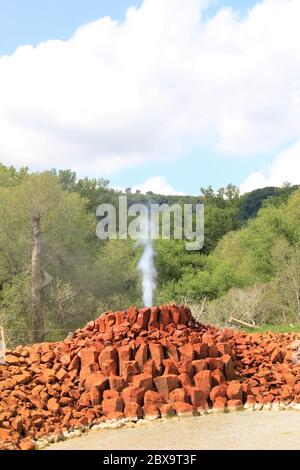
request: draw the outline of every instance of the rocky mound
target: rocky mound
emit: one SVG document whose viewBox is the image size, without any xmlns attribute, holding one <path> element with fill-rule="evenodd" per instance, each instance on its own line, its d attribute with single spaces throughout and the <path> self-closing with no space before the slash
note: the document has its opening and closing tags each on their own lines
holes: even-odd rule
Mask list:
<svg viewBox="0 0 300 470">
<path fill-rule="evenodd" d="M 70 429 L 98 423 L 104 420 L 119 419 L 125 417 L 132 419 L 165 417 L 170 415 L 187 416 L 212 408 L 216 411 L 241 409 L 244 405 L 251 408 L 256 403 L 281 403 L 300 402 L 300 367 L 295 359 L 297 344 L 295 334 L 247 334 L 229 329 L 222 330 L 195 322 L 188 307 L 171 305 L 139 310 L 134 306 L 124 311 L 108 312 L 75 332 L 74 337 L 59 343 L 45 343 L 19 347 L 6 353 L 6 365 L 0 365 L 0 449 L 34 449 L 34 441 L 46 435 L 57 434 Z"/>
</svg>

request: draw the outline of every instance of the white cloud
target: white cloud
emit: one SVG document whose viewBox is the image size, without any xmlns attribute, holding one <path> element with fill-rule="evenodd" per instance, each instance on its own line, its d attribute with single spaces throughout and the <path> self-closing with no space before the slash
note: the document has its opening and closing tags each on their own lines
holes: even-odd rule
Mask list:
<svg viewBox="0 0 300 470">
<path fill-rule="evenodd" d="M 300 184 L 300 139 L 297 143 L 279 154 L 274 160 L 271 166 L 265 173 L 261 172 L 253 172 L 240 187 L 242 193 L 248 192 L 254 189 L 261 188 L 268 186 L 282 186 L 286 182 L 294 184 Z"/>
<path fill-rule="evenodd" d="M 151 191 L 156 194 L 169 195 L 183 195 L 184 193 L 176 191 L 162 176 L 156 176 L 149 178 L 144 182 L 135 186 L 133 186 L 132 190 L 133 194 L 136 190 L 140 190 L 144 194 L 148 192 L 149 191 Z"/>
<path fill-rule="evenodd" d="M 172 160 L 185 155 L 191 149 L 201 145 L 217 148 L 220 154 L 242 156 L 273 151 L 300 137 L 300 0 L 267 0 L 253 8 L 246 17 L 240 17 L 230 8 L 220 10 L 214 18 L 205 21 L 201 15 L 207 0 L 145 0 L 141 8 L 128 10 L 126 20 L 120 24 L 106 17 L 81 27 L 69 41 L 49 41 L 34 48 L 28 46 L 20 48 L 11 56 L 0 57 L 0 160 L 10 164 L 29 164 L 31 168 L 70 167 L 82 174 L 110 175 L 124 168 L 157 160 Z"/>
</svg>

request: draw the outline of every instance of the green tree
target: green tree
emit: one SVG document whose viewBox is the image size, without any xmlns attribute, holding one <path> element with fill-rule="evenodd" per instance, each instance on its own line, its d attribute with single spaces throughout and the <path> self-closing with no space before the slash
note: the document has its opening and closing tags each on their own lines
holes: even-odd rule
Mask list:
<svg viewBox="0 0 300 470">
<path fill-rule="evenodd" d="M 2 302 L 0 307 L 2 320 L 5 325 L 18 329 L 22 322 L 24 330 L 35 330 L 30 289 L 32 278 L 31 258 L 34 238 L 32 227 L 32 219 L 38 213 L 40 217 L 41 243 L 40 276 L 42 287 L 42 304 L 41 308 L 46 331 L 56 323 L 56 306 L 53 302 L 54 295 L 53 290 L 64 289 L 69 282 L 75 294 L 71 302 L 77 302 L 77 317 L 72 319 L 74 325 L 81 324 L 81 298 L 80 293 L 89 292 L 88 277 L 84 273 L 90 271 L 89 267 L 93 264 L 96 247 L 88 241 L 91 232 L 95 231 L 95 224 L 93 218 L 85 211 L 85 201 L 77 194 L 71 194 L 63 191 L 56 177 L 49 172 L 41 174 L 33 174 L 27 177 L 14 188 L 0 188 L 0 218 L 1 222 L 0 243 L 0 281 Z M 19 317 L 16 323 L 12 321 L 10 304 L 9 300 L 16 289 L 23 293 L 23 301 L 18 305 Z M 37 339 L 37 335 L 33 335 L 27 339 Z M 48 299 L 52 294 L 52 306 Z"/>
</svg>

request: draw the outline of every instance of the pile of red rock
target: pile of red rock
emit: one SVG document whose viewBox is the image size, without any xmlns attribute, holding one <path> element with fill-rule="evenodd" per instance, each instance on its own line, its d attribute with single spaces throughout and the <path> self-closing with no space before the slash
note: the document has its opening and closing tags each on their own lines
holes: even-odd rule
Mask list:
<svg viewBox="0 0 300 470">
<path fill-rule="evenodd" d="M 0 449 L 33 449 L 36 439 L 108 420 L 168 417 L 174 414 L 181 416 L 191 416 L 211 408 L 215 411 L 242 409 L 246 402 L 248 407 L 255 403 L 284 402 L 300 402 L 300 367 L 294 364 L 291 345 L 295 343 L 296 335 L 247 334 L 228 329 L 222 330 L 195 322 L 188 307 L 171 305 L 139 310 L 134 306 L 125 311 L 108 312 L 75 332 L 74 337 L 59 343 L 45 343 L 28 346 L 20 346 L 6 354 L 6 365 L 0 365 Z"/>
</svg>

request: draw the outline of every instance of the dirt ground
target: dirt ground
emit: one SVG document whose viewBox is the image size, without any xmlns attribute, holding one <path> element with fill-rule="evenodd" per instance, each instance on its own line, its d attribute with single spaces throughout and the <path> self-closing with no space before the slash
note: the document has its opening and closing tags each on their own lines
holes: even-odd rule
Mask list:
<svg viewBox="0 0 300 470">
<path fill-rule="evenodd" d="M 182 450 L 195 449 L 200 450 L 204 449 L 215 450 L 219 449 L 236 450 L 254 450 L 265 449 L 269 450 L 282 449 L 300 449 L 300 412 L 286 411 L 271 412 L 265 411 L 247 412 L 242 412 L 200 416 L 192 418 L 161 420 L 131 427 L 125 427 L 113 430 L 91 431 L 82 437 L 64 441 L 52 445 L 46 450 L 127 450 L 144 449 L 163 450 L 178 449 Z"/>
</svg>

